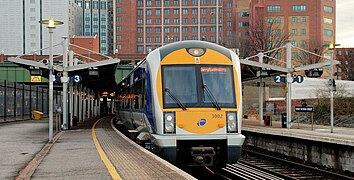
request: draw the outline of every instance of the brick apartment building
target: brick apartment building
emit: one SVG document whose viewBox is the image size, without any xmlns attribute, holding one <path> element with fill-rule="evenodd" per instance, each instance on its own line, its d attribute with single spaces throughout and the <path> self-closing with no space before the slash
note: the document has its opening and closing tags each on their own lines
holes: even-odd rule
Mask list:
<svg viewBox="0 0 354 180">
<path fill-rule="evenodd" d="M 342 80 L 349 80 L 354 81 L 354 48 L 339 48 L 335 49 L 335 58 L 333 59 L 340 61 L 340 63 L 341 64 L 337 65 L 336 74 L 337 79 Z"/>
<path fill-rule="evenodd" d="M 299 0 L 295 1 L 291 0 L 139 0 L 135 1 L 125 0 L 117 0 L 114 7 L 114 16 L 115 26 L 113 43 L 118 51 L 123 54 L 130 53 L 145 53 L 168 43 L 183 40 L 188 40 L 192 39 L 197 40 L 205 39 L 207 41 L 214 42 L 230 48 L 241 46 L 239 37 L 244 37 L 248 30 L 249 26 L 257 20 L 262 18 L 266 21 L 273 20 L 280 26 L 283 33 L 289 33 L 292 44 L 309 50 L 313 51 L 323 44 L 335 42 L 335 0 Z M 299 54 L 293 51 L 293 59 L 296 59 Z"/>
<path fill-rule="evenodd" d="M 227 47 L 233 47 L 233 36 L 236 27 L 234 23 L 236 6 L 236 0 L 147 0 L 139 0 L 135 1 L 127 0 L 117 0 L 115 6 L 115 24 L 114 39 L 115 49 L 119 49 L 119 53 L 147 53 L 148 51 L 172 42 L 184 40 L 199 40 L 203 39 L 223 45 Z"/>
</svg>

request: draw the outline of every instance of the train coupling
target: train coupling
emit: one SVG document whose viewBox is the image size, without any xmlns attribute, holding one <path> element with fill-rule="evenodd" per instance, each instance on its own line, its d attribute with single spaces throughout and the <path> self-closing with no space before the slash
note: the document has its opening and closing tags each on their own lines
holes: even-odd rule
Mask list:
<svg viewBox="0 0 354 180">
<path fill-rule="evenodd" d="M 215 154 L 214 147 L 192 147 L 191 149 L 191 153 L 193 160 L 193 162 L 192 166 L 212 166 L 213 164 L 213 158 Z"/>
</svg>

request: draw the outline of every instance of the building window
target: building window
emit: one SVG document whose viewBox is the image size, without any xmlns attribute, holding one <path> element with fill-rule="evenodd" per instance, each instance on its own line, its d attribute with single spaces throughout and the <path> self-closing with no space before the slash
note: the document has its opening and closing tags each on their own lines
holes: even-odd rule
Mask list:
<svg viewBox="0 0 354 180">
<path fill-rule="evenodd" d="M 160 9 L 156 9 L 155 12 L 156 15 L 160 15 L 161 14 L 161 10 Z"/>
<path fill-rule="evenodd" d="M 249 17 L 249 12 L 238 12 L 238 17 Z M 229 13 L 229 12 L 228 11 L 228 13 Z M 230 13 L 231 13 L 231 12 L 230 11 Z M 230 15 L 230 17 L 231 17 L 231 16 Z"/>
<path fill-rule="evenodd" d="M 298 44 L 299 43 L 295 40 L 293 40 L 292 43 L 293 46 L 297 46 Z"/>
<path fill-rule="evenodd" d="M 300 20 L 301 23 L 306 24 L 306 17 L 301 17 Z"/>
<path fill-rule="evenodd" d="M 143 28 L 137 28 L 137 30 L 138 34 L 144 33 L 143 32 Z"/>
<path fill-rule="evenodd" d="M 179 9 L 175 9 L 173 10 L 174 14 L 179 14 Z"/>
<path fill-rule="evenodd" d="M 161 19 L 155 19 L 155 23 L 157 24 L 161 24 Z"/>
<path fill-rule="evenodd" d="M 141 7 L 142 5 L 143 7 L 143 4 L 141 0 L 140 0 L 137 2 L 137 6 Z"/>
<path fill-rule="evenodd" d="M 281 22 L 281 18 L 277 17 L 276 19 L 275 17 L 275 22 L 276 24 L 280 24 Z"/>
<path fill-rule="evenodd" d="M 157 36 L 156 38 L 155 36 L 155 42 L 161 42 L 161 37 Z"/>
<path fill-rule="evenodd" d="M 147 19 L 147 24 L 152 24 L 152 19 Z"/>
<path fill-rule="evenodd" d="M 174 20 L 174 24 L 178 24 L 179 23 L 179 19 L 178 18 L 174 18 L 173 22 Z"/>
<path fill-rule="evenodd" d="M 297 29 L 292 29 L 292 35 L 297 35 Z"/>
<path fill-rule="evenodd" d="M 143 13 L 144 12 L 140 9 L 138 9 L 137 12 L 138 15 L 142 15 Z"/>
<path fill-rule="evenodd" d="M 164 28 L 164 31 L 165 33 L 169 33 L 170 32 L 170 28 L 166 27 L 168 28 Z"/>
<path fill-rule="evenodd" d="M 201 27 L 201 32 L 203 32 L 203 33 L 207 32 L 207 28 L 205 27 Z"/>
<path fill-rule="evenodd" d="M 249 22 L 238 22 L 238 27 L 245 27 L 249 26 Z"/>
<path fill-rule="evenodd" d="M 333 20 L 330 18 L 326 18 L 325 16 L 324 21 L 324 23 L 327 24 L 333 24 Z"/>
<path fill-rule="evenodd" d="M 333 13 L 333 7 L 329 6 L 324 6 L 324 11 L 328 13 Z"/>
<path fill-rule="evenodd" d="M 90 1 L 85 1 L 85 7 L 86 9 L 90 9 Z"/>
<path fill-rule="evenodd" d="M 188 5 L 188 0 L 183 0 L 183 5 Z"/>
<path fill-rule="evenodd" d="M 174 1 L 174 5 L 178 5 L 179 4 L 179 0 L 174 0 L 173 3 Z"/>
<path fill-rule="evenodd" d="M 122 36 L 121 35 L 117 35 L 116 39 L 119 41 L 122 40 Z"/>
<path fill-rule="evenodd" d="M 276 29 L 276 35 L 280 35 L 281 34 L 281 30 L 280 29 Z"/>
<path fill-rule="evenodd" d="M 197 14 L 198 12 L 198 10 L 196 9 L 192 9 L 192 14 Z"/>
<path fill-rule="evenodd" d="M 197 22 L 197 18 L 192 18 L 192 24 L 196 24 Z"/>
<path fill-rule="evenodd" d="M 138 25 L 143 24 L 143 20 L 142 19 L 138 19 L 138 24 L 140 24 Z"/>
<path fill-rule="evenodd" d="M 170 10 L 169 9 L 165 9 L 164 12 L 166 15 L 170 14 Z"/>
<path fill-rule="evenodd" d="M 156 6 L 160 6 L 161 4 L 161 0 L 156 0 L 156 4 L 155 2 Z"/>
<path fill-rule="evenodd" d="M 151 41 L 152 43 L 152 38 L 150 37 L 148 37 L 147 36 L 146 41 L 150 43 Z"/>
<path fill-rule="evenodd" d="M 122 18 L 121 17 L 117 17 L 116 20 L 116 22 L 122 22 Z"/>
<path fill-rule="evenodd" d="M 232 27 L 232 22 L 228 22 L 226 23 L 228 27 Z"/>
<path fill-rule="evenodd" d="M 165 18 L 164 21 L 165 24 L 170 24 L 170 19 L 169 18 Z"/>
<path fill-rule="evenodd" d="M 183 27 L 183 32 L 188 32 L 188 29 L 190 28 L 186 27 Z"/>
<path fill-rule="evenodd" d="M 298 18 L 296 17 L 292 17 L 292 23 L 295 24 L 298 22 Z"/>
<path fill-rule="evenodd" d="M 143 46 L 137 46 L 137 51 L 139 52 L 143 52 Z"/>
<path fill-rule="evenodd" d="M 297 5 L 292 7 L 293 12 L 305 12 L 306 10 L 306 5 Z"/>
<path fill-rule="evenodd" d="M 201 14 L 206 14 L 206 8 L 202 8 L 201 10 Z"/>
<path fill-rule="evenodd" d="M 150 9 L 148 10 L 146 10 L 146 14 L 148 15 L 152 15 L 152 10 Z"/>
<path fill-rule="evenodd" d="M 168 0 L 164 0 L 164 4 L 165 6 L 169 6 L 170 5 L 170 1 Z"/>
<path fill-rule="evenodd" d="M 106 2 L 101 2 L 101 9 L 106 9 Z"/>
<path fill-rule="evenodd" d="M 174 27 L 173 30 L 173 32 L 178 33 L 179 32 L 179 28 L 178 27 Z"/>
<path fill-rule="evenodd" d="M 155 30 L 156 33 L 161 33 L 161 28 L 160 27 L 156 27 Z"/>
<path fill-rule="evenodd" d="M 183 9 L 182 12 L 184 14 L 188 14 L 188 9 Z"/>
<path fill-rule="evenodd" d="M 333 31 L 331 30 L 325 29 L 324 31 L 324 35 L 327 36 L 333 36 Z"/>
<path fill-rule="evenodd" d="M 226 7 L 228 8 L 232 8 L 232 3 L 227 3 Z"/>
<path fill-rule="evenodd" d="M 30 12 L 35 12 L 35 8 L 30 8 Z"/>
<path fill-rule="evenodd" d="M 193 33 L 197 32 L 198 27 L 197 29 L 197 27 L 192 27 L 192 31 Z"/>
<path fill-rule="evenodd" d="M 147 33 L 149 34 L 153 33 L 153 29 L 150 27 L 148 28 L 146 28 Z"/>
<path fill-rule="evenodd" d="M 183 18 L 183 24 L 188 24 L 188 18 Z"/>
<path fill-rule="evenodd" d="M 146 3 L 147 6 L 152 6 L 152 1 L 151 0 L 147 0 Z"/>
<path fill-rule="evenodd" d="M 279 5 L 275 5 L 277 6 L 267 6 L 267 12 L 280 12 L 281 9 Z"/>
<path fill-rule="evenodd" d="M 201 18 L 201 23 L 206 23 L 206 18 Z"/>
<path fill-rule="evenodd" d="M 99 9 L 99 6 L 98 1 L 93 1 L 93 9 Z"/>
<path fill-rule="evenodd" d="M 301 29 L 300 34 L 302 35 L 306 35 L 306 29 Z"/>
</svg>

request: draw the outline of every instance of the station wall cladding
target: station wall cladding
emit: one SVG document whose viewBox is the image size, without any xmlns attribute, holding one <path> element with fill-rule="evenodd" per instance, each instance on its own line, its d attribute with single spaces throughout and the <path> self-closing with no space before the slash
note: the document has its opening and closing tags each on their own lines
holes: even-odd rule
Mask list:
<svg viewBox="0 0 354 180">
<path fill-rule="evenodd" d="M 286 136 L 282 136 L 267 134 L 245 130 L 242 130 L 242 134 L 246 135 L 244 146 L 256 147 L 262 149 L 272 152 L 277 153 L 295 158 L 309 163 L 313 163 L 318 165 L 340 170 L 354 172 L 354 144 L 347 144 L 339 142 L 324 142 L 301 138 Z"/>
</svg>

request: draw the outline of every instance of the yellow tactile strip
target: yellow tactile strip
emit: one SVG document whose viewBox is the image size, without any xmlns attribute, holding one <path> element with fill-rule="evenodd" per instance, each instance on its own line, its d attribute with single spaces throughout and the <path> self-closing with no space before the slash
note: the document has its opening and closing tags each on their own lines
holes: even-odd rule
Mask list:
<svg viewBox="0 0 354 180">
<path fill-rule="evenodd" d="M 110 161 L 115 167 L 122 179 L 187 179 L 175 171 L 148 155 L 128 142 L 123 138 L 116 133 L 112 128 L 110 124 L 110 119 L 111 118 L 107 117 L 98 122 L 95 129 L 96 135 L 100 145 Z"/>
</svg>

